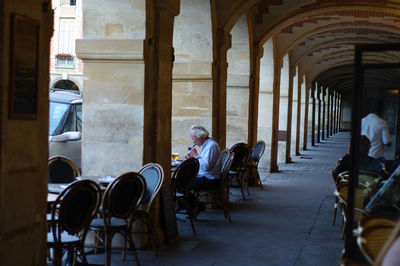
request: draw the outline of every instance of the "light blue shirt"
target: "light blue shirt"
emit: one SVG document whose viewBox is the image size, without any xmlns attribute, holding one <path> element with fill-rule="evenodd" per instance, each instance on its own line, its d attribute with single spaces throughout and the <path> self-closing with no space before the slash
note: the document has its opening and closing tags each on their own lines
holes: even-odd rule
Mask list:
<svg viewBox="0 0 400 266">
<path fill-rule="evenodd" d="M 196 157 L 200 164 L 199 171 L 197 176 L 198 178 L 205 177 L 209 179 L 219 179 L 220 177 L 221 160 L 220 151 L 219 145 L 212 139 L 210 138 L 202 145 L 202 149 L 199 156 Z"/>
</svg>

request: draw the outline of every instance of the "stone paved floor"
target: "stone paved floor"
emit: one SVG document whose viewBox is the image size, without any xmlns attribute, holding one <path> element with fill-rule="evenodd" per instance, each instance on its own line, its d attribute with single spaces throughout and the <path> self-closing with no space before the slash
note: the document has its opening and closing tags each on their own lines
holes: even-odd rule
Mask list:
<svg viewBox="0 0 400 266">
<path fill-rule="evenodd" d="M 275 265 L 279 266 L 290 265 L 307 265 L 324 266 L 337 265 L 343 243 L 340 237 L 339 218 L 335 225 L 331 224 L 334 198 L 333 193 L 334 188 L 330 172 L 335 165 L 338 158 L 345 153 L 350 133 L 339 133 L 306 151 L 301 151 L 302 155 L 292 157 L 294 163 L 279 165 L 281 172 L 272 174 L 263 169 L 261 171 L 264 189 L 256 188 L 250 188 L 250 195 L 245 202 L 241 197 L 240 192 L 236 189 L 232 189 L 231 200 L 231 215 L 233 222 L 229 223 L 225 220 L 222 212 L 207 210 L 199 216 L 196 226 L 197 234 L 193 234 L 189 223 L 185 221 L 178 221 L 180 236 L 174 243 L 161 248 L 159 257 L 155 257 L 152 251 L 139 251 L 139 257 L 142 265 Z M 113 251 L 112 260 L 112 265 L 135 265 L 131 251 L 125 262 L 120 260 L 121 251 Z M 90 263 L 94 265 L 102 265 L 104 260 L 104 254 L 88 256 Z"/>
</svg>

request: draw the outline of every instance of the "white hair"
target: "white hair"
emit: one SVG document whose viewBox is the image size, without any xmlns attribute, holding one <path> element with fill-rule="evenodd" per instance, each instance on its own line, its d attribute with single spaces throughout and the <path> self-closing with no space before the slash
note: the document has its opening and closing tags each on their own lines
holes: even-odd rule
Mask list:
<svg viewBox="0 0 400 266">
<path fill-rule="evenodd" d="M 209 135 L 209 133 L 203 126 L 199 125 L 193 125 L 190 130 L 190 131 L 194 137 L 204 139 L 208 137 Z"/>
</svg>

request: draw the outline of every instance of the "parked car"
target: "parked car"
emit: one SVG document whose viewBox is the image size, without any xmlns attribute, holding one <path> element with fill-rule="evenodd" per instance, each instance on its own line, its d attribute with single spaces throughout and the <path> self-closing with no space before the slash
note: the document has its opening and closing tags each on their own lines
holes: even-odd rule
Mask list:
<svg viewBox="0 0 400 266">
<path fill-rule="evenodd" d="M 81 143 L 82 121 L 82 96 L 80 92 L 76 91 L 70 91 L 55 89 L 50 89 L 49 98 L 50 99 L 49 106 L 49 157 L 60 155 L 67 157 L 73 161 L 81 169 Z"/>
</svg>

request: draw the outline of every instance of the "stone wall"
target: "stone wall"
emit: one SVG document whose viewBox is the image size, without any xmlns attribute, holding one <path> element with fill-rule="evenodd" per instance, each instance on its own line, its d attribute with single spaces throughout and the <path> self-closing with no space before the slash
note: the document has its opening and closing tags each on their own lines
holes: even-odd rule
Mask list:
<svg viewBox="0 0 400 266">
<path fill-rule="evenodd" d="M 173 70 L 172 111 L 172 151 L 180 153 L 180 160 L 188 152 L 187 147 L 192 145 L 192 141 L 189 134 L 190 127 L 194 124 L 201 124 L 206 127 L 211 134 L 212 130 L 211 126 L 212 112 L 212 70 L 211 66 L 212 62 L 212 31 L 210 8 L 210 3 L 206 1 L 181 0 L 180 4 L 181 8 L 180 13 L 175 19 L 173 40 L 173 44 L 175 51 L 175 60 Z"/>
<path fill-rule="evenodd" d="M 51 5 L 42 7 L 42 1 L 7 1 L 0 1 L 0 81 L 1 85 L 0 104 L 1 137 L 0 148 L 0 248 L 0 265 L 45 265 L 47 242 L 46 238 L 47 224 L 45 216 L 48 172 L 47 166 L 48 154 L 48 117 L 49 43 L 52 32 L 48 26 L 52 23 Z M 10 41 L 11 17 L 13 13 L 23 16 L 31 21 L 30 26 L 37 24 L 39 29 L 37 42 L 34 41 L 35 34 L 26 36 L 20 29 L 13 32 L 29 37 L 30 43 L 24 38 L 23 43 L 28 45 L 23 46 L 19 38 L 19 59 L 23 50 L 30 56 L 36 57 L 39 63 L 36 67 L 26 62 L 18 64 L 19 68 L 37 72 L 37 94 L 34 98 L 37 102 L 37 111 L 32 113 L 34 118 L 21 117 L 17 119 L 10 117 L 8 88 L 11 82 L 9 78 L 10 70 Z M 29 49 L 37 46 L 37 53 Z"/>
<path fill-rule="evenodd" d="M 83 175 L 95 176 L 108 175 L 117 175 L 127 171 L 138 171 L 142 165 L 143 155 L 143 135 L 144 73 L 143 40 L 145 36 L 146 2 L 142 0 L 128 1 L 120 0 L 105 2 L 100 5 L 94 0 L 83 1 L 83 18 L 85 22 L 83 28 L 83 39 L 77 41 L 77 56 L 83 60 L 85 65 L 84 73 L 83 92 L 82 167 Z"/>
<path fill-rule="evenodd" d="M 226 141 L 226 146 L 229 147 L 236 143 L 241 142 L 247 143 L 248 137 L 248 129 L 249 91 L 249 73 L 250 69 L 249 54 L 249 36 L 246 16 L 244 14 L 237 22 L 231 31 L 232 39 L 232 46 L 230 50 L 228 50 L 228 67 L 227 90 L 227 118 Z"/>
</svg>

